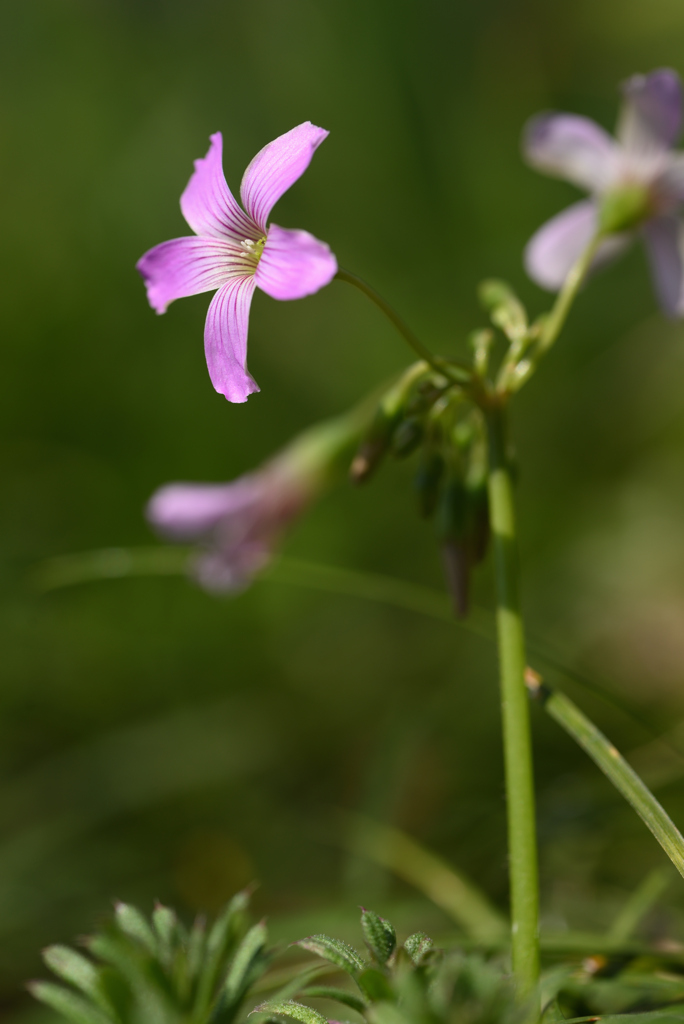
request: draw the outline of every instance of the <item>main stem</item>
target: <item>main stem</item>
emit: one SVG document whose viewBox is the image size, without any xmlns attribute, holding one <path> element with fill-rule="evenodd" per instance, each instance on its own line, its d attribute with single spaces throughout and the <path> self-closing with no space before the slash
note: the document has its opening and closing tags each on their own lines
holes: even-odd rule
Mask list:
<svg viewBox="0 0 684 1024">
<path fill-rule="evenodd" d="M 508 827 L 512 936 L 512 962 L 521 997 L 529 996 L 537 983 L 539 972 L 538 912 L 539 908 L 536 827 L 529 708 L 524 676 L 526 664 L 524 632 L 520 607 L 518 554 L 512 481 L 506 453 L 505 400 L 493 400 L 487 414 L 490 463 L 489 467 L 488 490 L 497 590 L 497 630 L 499 653 Z"/>
</svg>

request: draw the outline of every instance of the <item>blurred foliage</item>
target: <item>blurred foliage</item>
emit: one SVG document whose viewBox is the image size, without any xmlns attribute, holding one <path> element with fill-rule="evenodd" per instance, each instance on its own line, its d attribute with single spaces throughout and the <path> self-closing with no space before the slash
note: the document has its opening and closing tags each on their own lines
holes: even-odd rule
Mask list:
<svg viewBox="0 0 684 1024">
<path fill-rule="evenodd" d="M 29 1014 L 20 985 L 39 969 L 38 949 L 91 928 L 114 895 L 149 908 L 156 897 L 190 911 L 211 910 L 256 875 L 264 883 L 254 899 L 278 938 L 324 929 L 353 938 L 354 917 L 342 908 L 363 900 L 408 928 L 447 932 L 450 919 L 385 869 L 346 849 L 332 812 L 344 807 L 403 828 L 470 875 L 501 909 L 506 904 L 505 828 L 494 650 L 488 642 L 412 612 L 266 579 L 235 601 L 214 600 L 181 579 L 120 579 L 37 596 L 25 581 L 38 560 L 76 551 L 152 542 L 140 512 L 151 491 L 168 479 L 224 480 L 249 469 L 312 420 L 339 412 L 412 359 L 377 311 L 340 283 L 301 303 L 278 303 L 258 294 L 251 319 L 250 366 L 263 391 L 244 406 L 230 407 L 210 388 L 201 346 L 207 297 L 188 298 L 159 319 L 149 309 L 133 263 L 152 244 L 186 232 L 177 200 L 212 131 L 223 130 L 226 174 L 234 189 L 248 160 L 265 142 L 307 118 L 332 130 L 307 173 L 277 207 L 277 222 L 304 227 L 331 244 L 341 263 L 372 281 L 428 343 L 448 355 L 465 356 L 469 331 L 484 325 L 475 290 L 482 277 L 505 276 L 535 315 L 547 301 L 522 274 L 521 251 L 532 230 L 576 195 L 571 187 L 535 175 L 520 162 L 517 140 L 526 117 L 546 107 L 574 110 L 613 126 L 620 79 L 662 65 L 683 69 L 684 11 L 679 0 L 588 0 L 551 4 L 536 0 L 250 0 L 28 0 L 2 8 L 2 303 L 0 582 L 0 941 L 3 951 L 0 981 L 8 1015 Z M 526 604 L 532 636 L 634 710 L 633 716 L 577 685 L 571 695 L 633 759 L 677 823 L 684 821 L 684 529 L 684 330 L 656 314 L 642 252 L 637 250 L 586 287 L 561 342 L 518 402 L 515 416 Z M 607 929 L 629 891 L 664 858 L 642 825 L 579 750 L 536 708 L 534 718 L 546 929 Z M 365 489 L 342 488 L 314 510 L 288 543 L 290 554 L 442 586 L 433 530 L 416 518 L 409 463 L 389 466 Z M 684 899 L 677 883 L 640 924 L 642 939 L 684 940 Z M 475 603 L 491 602 L 488 564 L 474 579 Z"/>
</svg>

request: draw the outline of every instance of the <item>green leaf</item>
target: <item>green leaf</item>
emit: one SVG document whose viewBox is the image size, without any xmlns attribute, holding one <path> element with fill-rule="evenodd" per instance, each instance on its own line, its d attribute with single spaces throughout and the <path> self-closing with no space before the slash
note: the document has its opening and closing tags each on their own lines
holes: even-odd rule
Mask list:
<svg viewBox="0 0 684 1024">
<path fill-rule="evenodd" d="M 396 934 L 392 925 L 373 911 L 363 909 L 361 917 L 361 924 L 366 942 L 377 962 L 382 965 L 386 964 L 396 947 Z"/>
<path fill-rule="evenodd" d="M 314 1009 L 299 1003 L 292 1001 L 279 1002 L 275 1001 L 268 1001 L 256 1006 L 252 1013 L 265 1013 L 270 1015 L 285 1016 L 301 1022 L 301 1024 L 328 1024 L 327 1018 Z"/>
<path fill-rule="evenodd" d="M 433 941 L 425 932 L 416 932 L 409 936 L 404 943 L 404 948 L 416 965 L 420 965 L 426 955 L 433 946 Z"/>
<path fill-rule="evenodd" d="M 152 915 L 152 920 L 154 928 L 161 943 L 168 948 L 172 947 L 178 932 L 178 919 L 174 910 L 161 904 L 157 904 Z"/>
<path fill-rule="evenodd" d="M 59 945 L 53 945 L 44 950 L 43 958 L 47 966 L 63 980 L 70 983 L 92 998 L 97 998 L 99 994 L 98 983 L 98 971 L 94 964 L 81 954 L 65 946 Z"/>
<path fill-rule="evenodd" d="M 206 950 L 200 972 L 194 1008 L 194 1016 L 202 1018 L 211 1003 L 218 980 L 224 969 L 225 962 L 237 939 L 242 922 L 244 912 L 248 905 L 252 889 L 245 889 L 234 896 L 228 903 L 211 928 L 206 941 Z"/>
<path fill-rule="evenodd" d="M 151 954 L 156 957 L 158 950 L 158 944 L 156 936 L 146 919 L 138 909 L 131 905 L 119 902 L 115 905 L 115 918 L 120 930 L 129 937 L 138 942 Z"/>
<path fill-rule="evenodd" d="M 336 965 L 354 976 L 359 971 L 363 971 L 366 966 L 365 962 L 354 949 L 343 941 L 321 934 L 316 934 L 297 941 L 292 945 L 297 945 L 308 951 L 316 954 Z"/>
<path fill-rule="evenodd" d="M 323 998 L 339 1002 L 349 1007 L 362 1014 L 367 1007 L 367 1003 L 357 995 L 346 990 L 336 987 L 320 985 L 312 985 L 301 990 L 301 994 L 314 998 Z"/>
<path fill-rule="evenodd" d="M 105 1014 L 91 1002 L 61 986 L 48 982 L 37 981 L 29 984 L 29 990 L 34 997 L 52 1008 L 75 1024 L 112 1024 L 112 1018 Z"/>
<path fill-rule="evenodd" d="M 393 1002 L 396 998 L 388 979 L 381 971 L 371 967 L 363 971 L 357 978 L 357 982 L 363 993 L 371 1002 L 386 1001 Z"/>
<path fill-rule="evenodd" d="M 409 1024 L 409 1020 L 398 1008 L 395 1004 L 387 1002 L 380 1002 L 373 1005 L 368 1011 L 368 1016 L 372 1024 Z"/>
<path fill-rule="evenodd" d="M 225 998 L 228 1004 L 233 1005 L 240 1000 L 252 978 L 252 970 L 267 941 L 267 930 L 264 922 L 262 921 L 252 927 L 245 936 L 237 950 L 228 972 L 224 987 Z"/>
</svg>

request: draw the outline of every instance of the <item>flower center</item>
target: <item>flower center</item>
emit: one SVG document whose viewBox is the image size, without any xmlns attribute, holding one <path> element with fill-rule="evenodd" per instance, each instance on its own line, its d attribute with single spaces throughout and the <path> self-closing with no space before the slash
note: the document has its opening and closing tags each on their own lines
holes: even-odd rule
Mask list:
<svg viewBox="0 0 684 1024">
<path fill-rule="evenodd" d="M 240 246 L 244 253 L 250 260 L 256 268 L 261 257 L 266 240 L 265 235 L 258 240 L 246 239 L 240 242 Z"/>
</svg>

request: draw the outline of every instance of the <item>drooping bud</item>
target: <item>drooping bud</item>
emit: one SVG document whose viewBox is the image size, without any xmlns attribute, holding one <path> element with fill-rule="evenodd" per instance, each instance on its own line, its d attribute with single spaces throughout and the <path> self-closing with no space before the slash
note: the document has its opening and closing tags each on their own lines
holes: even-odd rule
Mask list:
<svg viewBox="0 0 684 1024">
<path fill-rule="evenodd" d="M 442 455 L 436 448 L 425 446 L 414 479 L 414 486 L 418 496 L 420 514 L 425 518 L 430 517 L 435 510 L 438 500 L 440 484 L 445 470 L 445 463 Z"/>
<path fill-rule="evenodd" d="M 401 420 L 393 433 L 392 442 L 392 448 L 396 456 L 402 458 L 406 457 L 414 451 L 422 441 L 424 434 L 424 423 L 423 418 L 413 415 Z"/>
<path fill-rule="evenodd" d="M 363 437 L 350 466 L 350 478 L 355 483 L 361 483 L 369 479 L 390 448 L 395 430 L 401 422 L 407 404 L 421 379 L 432 372 L 428 364 L 422 361 L 412 365 L 392 387 L 381 398 L 369 429 Z"/>
<path fill-rule="evenodd" d="M 491 319 L 495 326 L 499 327 L 510 341 L 514 342 L 519 341 L 526 336 L 528 329 L 528 321 L 526 312 L 524 307 L 511 288 L 506 282 L 496 279 L 490 279 L 482 282 L 479 287 L 478 291 L 480 302 L 489 313 Z"/>
</svg>

